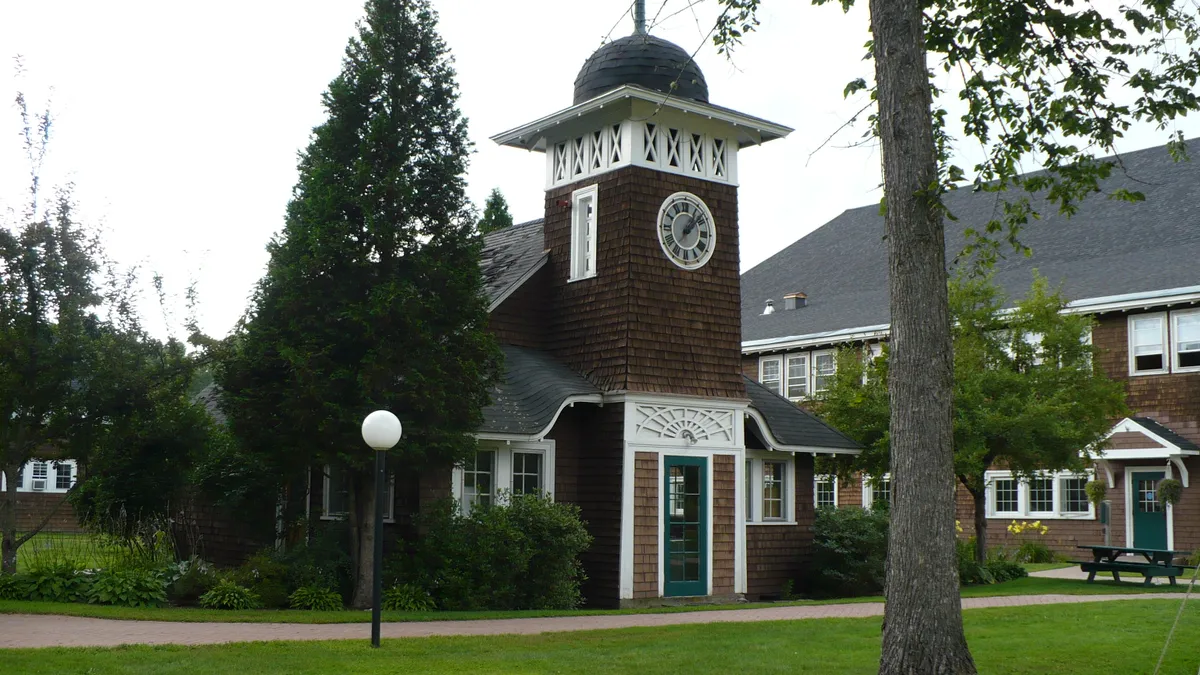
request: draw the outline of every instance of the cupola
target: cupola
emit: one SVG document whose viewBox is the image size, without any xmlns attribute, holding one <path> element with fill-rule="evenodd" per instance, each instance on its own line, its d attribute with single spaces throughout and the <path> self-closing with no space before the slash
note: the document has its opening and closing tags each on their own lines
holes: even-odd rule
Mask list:
<svg viewBox="0 0 1200 675">
<path fill-rule="evenodd" d="M 708 89 L 703 74 L 687 52 L 674 43 L 643 33 L 635 33 L 604 45 L 588 58 L 577 75 L 574 86 L 574 104 L 579 104 L 625 85 L 635 85 L 650 90 L 704 103 L 708 103 Z"/>
</svg>

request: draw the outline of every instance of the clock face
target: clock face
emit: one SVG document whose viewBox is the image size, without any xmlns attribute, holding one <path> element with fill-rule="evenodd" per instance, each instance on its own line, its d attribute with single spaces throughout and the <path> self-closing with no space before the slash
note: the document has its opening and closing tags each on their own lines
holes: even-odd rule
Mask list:
<svg viewBox="0 0 1200 675">
<path fill-rule="evenodd" d="M 716 245 L 716 234 L 711 212 L 700 198 L 688 192 L 678 192 L 667 198 L 660 209 L 658 220 L 658 237 L 661 245 L 668 258 L 678 266 L 685 269 L 696 269 L 706 265 Z"/>
</svg>

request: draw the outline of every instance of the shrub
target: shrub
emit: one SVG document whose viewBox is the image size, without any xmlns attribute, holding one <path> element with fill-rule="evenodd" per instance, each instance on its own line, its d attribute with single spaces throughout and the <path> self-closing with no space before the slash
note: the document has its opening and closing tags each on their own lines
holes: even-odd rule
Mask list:
<svg viewBox="0 0 1200 675">
<path fill-rule="evenodd" d="M 1158 497 L 1163 506 L 1173 506 L 1179 502 L 1182 496 L 1182 483 L 1175 479 L 1167 478 L 1159 481 L 1157 489 L 1158 493 Z"/>
<path fill-rule="evenodd" d="M 815 518 L 811 582 L 813 594 L 818 595 L 843 597 L 878 593 L 884 588 L 888 535 L 888 515 L 886 510 L 847 509 L 820 509 Z"/>
<path fill-rule="evenodd" d="M 245 610 L 260 607 L 259 598 L 248 589 L 228 579 L 222 579 L 209 591 L 200 597 L 199 602 L 200 606 L 209 609 Z"/>
<path fill-rule="evenodd" d="M 78 602 L 86 599 L 92 580 L 91 575 L 77 571 L 72 563 L 62 562 L 56 564 L 36 567 L 24 575 L 26 599 L 37 601 L 64 602 Z"/>
<path fill-rule="evenodd" d="M 312 525 L 308 544 L 273 553 L 274 560 L 286 567 L 284 581 L 288 590 L 293 591 L 305 586 L 319 586 L 336 590 L 344 599 L 351 592 L 353 579 L 351 561 L 345 545 L 348 540 L 348 526 L 345 521 L 317 521 Z"/>
<path fill-rule="evenodd" d="M 1000 583 L 1028 576 L 1027 570 L 1020 564 L 1014 561 L 1001 558 L 989 558 L 985 566 L 987 571 L 992 578 L 994 583 Z"/>
<path fill-rule="evenodd" d="M 289 603 L 287 580 L 289 571 L 287 565 L 276 557 L 272 550 L 267 549 L 259 552 L 249 558 L 233 575 L 233 581 L 245 587 L 258 597 L 261 605 L 270 608 L 285 608 Z"/>
<path fill-rule="evenodd" d="M 517 495 L 504 497 L 500 505 L 473 509 L 469 515 L 461 515 L 455 503 L 449 500 L 438 503 L 419 518 L 426 535 L 412 547 L 411 556 L 389 565 L 392 584 L 412 583 L 430 593 L 440 608 L 459 610 L 504 609 L 568 609 L 578 606 L 581 599 L 579 588 L 585 578 L 578 556 L 592 543 L 576 505 L 553 502 L 538 495 Z"/>
<path fill-rule="evenodd" d="M 1021 562 L 1032 563 L 1047 563 L 1054 562 L 1055 558 L 1055 553 L 1045 544 L 1039 541 L 1023 541 L 1019 547 L 1016 554 L 1016 560 Z"/>
<path fill-rule="evenodd" d="M 975 541 L 973 537 L 967 540 L 958 542 L 957 547 L 960 581 L 961 585 L 972 585 L 1000 583 L 1027 576 L 1027 572 L 1023 566 L 1001 549 L 997 549 L 990 552 L 987 561 L 981 565 L 975 561 Z"/>
<path fill-rule="evenodd" d="M 343 608 L 342 598 L 340 594 L 330 589 L 321 586 L 312 585 L 299 588 L 289 596 L 290 607 L 296 609 L 322 611 L 335 611 Z"/>
<path fill-rule="evenodd" d="M 161 576 L 152 571 L 136 567 L 124 569 L 112 569 L 104 570 L 97 574 L 88 594 L 88 603 L 103 604 L 137 607 L 159 606 L 166 602 L 166 585 Z"/>
<path fill-rule="evenodd" d="M 22 575 L 13 575 L 0 573 L 0 600 L 22 600 L 27 598 L 29 594 L 28 586 L 26 578 Z"/>
<path fill-rule="evenodd" d="M 213 588 L 218 583 L 218 577 L 215 571 L 209 563 L 197 557 L 193 556 L 187 560 L 181 561 L 169 567 L 164 579 L 167 584 L 167 597 L 173 604 L 185 606 L 192 606 L 197 604 L 200 597 Z"/>
<path fill-rule="evenodd" d="M 434 600 L 428 592 L 412 584 L 403 584 L 390 587 L 384 592 L 382 605 L 383 609 L 410 612 L 428 612 L 437 608 Z"/>
</svg>

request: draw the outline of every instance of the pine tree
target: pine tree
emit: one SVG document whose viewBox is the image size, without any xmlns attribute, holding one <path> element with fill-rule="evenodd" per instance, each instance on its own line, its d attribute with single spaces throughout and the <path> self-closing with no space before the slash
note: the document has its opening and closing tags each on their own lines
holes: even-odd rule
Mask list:
<svg viewBox="0 0 1200 675">
<path fill-rule="evenodd" d="M 465 457 L 474 448 L 473 430 L 480 424 L 489 389 L 499 370 L 500 350 L 486 329 L 487 312 L 479 264 L 480 246 L 463 183 L 469 146 L 466 123 L 456 108 L 458 92 L 448 50 L 436 31 L 436 15 L 426 0 L 368 0 L 357 36 L 349 41 L 341 71 L 322 98 L 328 115 L 299 159 L 299 180 L 287 210 L 284 230 L 269 244 L 270 262 L 241 329 L 228 340 L 229 353 L 216 374 L 225 394 L 223 406 L 246 449 L 282 474 L 331 463 L 348 472 L 351 551 L 357 569 L 353 606 L 368 606 L 372 585 L 375 493 L 370 466 L 373 454 L 360 437 L 361 420 L 374 409 L 390 409 L 404 422 L 405 436 L 389 457 L 390 470 L 400 475 Z"/>
<path fill-rule="evenodd" d="M 506 200 L 498 188 L 493 188 L 486 201 L 484 213 L 477 225 L 478 232 L 485 235 L 491 232 L 513 226 L 513 220 Z"/>
</svg>

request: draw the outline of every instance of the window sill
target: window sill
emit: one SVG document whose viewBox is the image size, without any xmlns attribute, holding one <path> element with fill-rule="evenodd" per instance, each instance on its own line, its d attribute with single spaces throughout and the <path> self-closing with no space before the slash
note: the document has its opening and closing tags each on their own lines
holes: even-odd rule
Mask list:
<svg viewBox="0 0 1200 675">
<path fill-rule="evenodd" d="M 988 520 L 1056 520 L 1060 521 L 1065 520 L 1094 520 L 1097 518 L 1092 514 L 1085 513 L 1073 514 L 1058 514 L 1050 513 L 1042 514 L 1038 513 L 1022 514 L 1004 514 L 989 514 L 984 517 Z"/>
<path fill-rule="evenodd" d="M 1167 375 L 1172 372 L 1167 369 L 1160 369 L 1156 370 L 1136 371 L 1130 371 L 1130 377 L 1142 376 Z"/>
<path fill-rule="evenodd" d="M 568 278 L 568 283 L 572 283 L 596 278 L 597 274 L 591 274 L 593 275 L 578 277 L 572 277 Z"/>
<path fill-rule="evenodd" d="M 799 524 L 795 521 L 775 520 L 767 520 L 765 521 L 746 521 L 746 526 L 795 526 Z"/>
<path fill-rule="evenodd" d="M 323 515 L 319 516 L 319 520 L 326 521 L 340 521 L 346 519 L 346 514 L 337 514 L 333 515 Z M 394 524 L 395 522 L 394 518 L 385 517 L 383 520 L 384 524 Z"/>
</svg>

